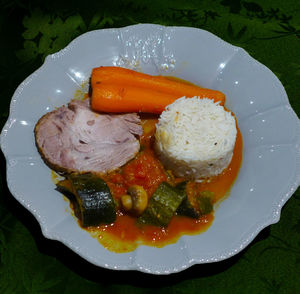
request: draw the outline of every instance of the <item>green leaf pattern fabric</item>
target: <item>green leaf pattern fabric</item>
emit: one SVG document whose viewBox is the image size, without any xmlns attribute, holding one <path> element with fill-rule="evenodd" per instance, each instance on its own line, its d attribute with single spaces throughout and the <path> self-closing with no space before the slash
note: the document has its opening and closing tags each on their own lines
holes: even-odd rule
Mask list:
<svg viewBox="0 0 300 294">
<path fill-rule="evenodd" d="M 226 41 L 243 48 L 251 55 L 271 69 L 283 83 L 292 106 L 299 116 L 300 109 L 300 2 L 291 0 L 282 1 L 236 0 L 203 0 L 199 1 L 167 0 L 81 1 L 37 1 L 1 0 L 0 28 L 2 38 L 0 48 L 0 78 L 1 82 L 0 95 L 1 111 L 0 120 L 2 128 L 8 117 L 10 100 L 16 87 L 30 74 L 42 64 L 46 56 L 64 48 L 68 43 L 81 34 L 91 30 L 123 26 L 141 23 L 154 23 L 171 26 L 189 26 L 208 30 Z M 298 189 L 284 207 L 279 222 L 263 230 L 253 242 L 243 251 L 230 259 L 213 264 L 196 265 L 180 273 L 167 276 L 153 276 L 137 272 L 119 272 L 98 268 L 85 261 L 58 242 L 48 240 L 43 237 L 36 221 L 10 194 L 7 187 L 5 161 L 1 154 L 0 203 L 0 294 L 21 293 L 150 293 L 232 293 L 300 293 L 300 193 Z"/>
</svg>

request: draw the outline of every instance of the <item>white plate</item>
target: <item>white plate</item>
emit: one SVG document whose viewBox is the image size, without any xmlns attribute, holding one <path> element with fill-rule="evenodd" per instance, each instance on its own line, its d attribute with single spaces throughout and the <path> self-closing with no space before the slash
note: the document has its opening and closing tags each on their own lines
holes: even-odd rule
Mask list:
<svg viewBox="0 0 300 294">
<path fill-rule="evenodd" d="M 84 258 L 94 264 L 106 268 L 124 270 L 132 269 L 155 274 L 166 274 L 180 271 L 194 264 L 215 262 L 231 257 L 246 247 L 263 228 L 278 221 L 282 207 L 300 184 L 300 163 L 299 158 L 300 129 L 299 120 L 290 105 L 283 87 L 275 75 L 267 68 L 249 56 L 243 49 L 230 45 L 207 31 L 193 28 L 179 27 L 165 27 L 157 25 L 141 24 L 123 28 L 92 31 L 82 35 L 70 43 L 66 48 L 55 54 L 48 56 L 44 64 L 18 87 L 12 99 L 9 119 L 2 130 L 1 139 L 1 147 L 7 160 L 7 178 L 8 186 L 13 196 L 33 214 L 40 224 L 45 237 L 60 241 Z M 47 112 L 68 102 L 84 81 L 88 80 L 92 68 L 101 65 L 116 65 L 134 68 L 150 74 L 173 75 L 199 85 L 223 91 L 227 96 L 226 106 L 235 113 L 242 133 L 244 142 L 242 167 L 228 199 L 224 200 L 215 212 L 215 219 L 211 227 L 204 233 L 194 236 L 182 236 L 177 243 L 160 248 L 141 246 L 133 252 L 120 254 L 108 251 L 86 232 L 80 228 L 70 212 L 69 205 L 57 191 L 51 177 L 51 171 L 43 162 L 36 149 L 33 130 L 38 119 Z"/>
</svg>

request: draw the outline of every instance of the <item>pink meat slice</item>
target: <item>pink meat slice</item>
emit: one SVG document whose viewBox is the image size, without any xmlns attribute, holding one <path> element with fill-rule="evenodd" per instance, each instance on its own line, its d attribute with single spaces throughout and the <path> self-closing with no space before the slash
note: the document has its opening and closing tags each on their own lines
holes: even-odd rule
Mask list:
<svg viewBox="0 0 300 294">
<path fill-rule="evenodd" d="M 38 122 L 35 128 L 35 132 L 36 144 L 40 153 L 45 161 L 50 167 L 59 172 L 88 172 L 105 173 L 114 170 L 123 165 L 135 156 L 139 150 L 140 146 L 139 142 L 136 137 L 143 133 L 139 117 L 136 113 L 122 114 L 101 114 L 93 112 L 89 106 L 89 101 L 78 101 L 74 100 L 69 103 L 67 107 L 63 106 L 43 116 Z"/>
</svg>

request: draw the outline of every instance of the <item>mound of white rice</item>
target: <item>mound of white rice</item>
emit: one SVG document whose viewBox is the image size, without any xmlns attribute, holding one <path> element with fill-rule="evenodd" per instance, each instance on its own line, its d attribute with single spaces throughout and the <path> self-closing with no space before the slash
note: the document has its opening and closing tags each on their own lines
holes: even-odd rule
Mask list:
<svg viewBox="0 0 300 294">
<path fill-rule="evenodd" d="M 166 168 L 172 170 L 173 174 L 179 177 L 187 177 L 191 179 L 196 180 L 213 176 L 220 174 L 229 164 L 232 158 L 237 134 L 236 124 L 234 116 L 217 103 L 210 99 L 197 97 L 189 98 L 182 97 L 166 107 L 166 110 L 162 113 L 156 126 L 155 143 L 155 148 L 160 159 Z"/>
</svg>

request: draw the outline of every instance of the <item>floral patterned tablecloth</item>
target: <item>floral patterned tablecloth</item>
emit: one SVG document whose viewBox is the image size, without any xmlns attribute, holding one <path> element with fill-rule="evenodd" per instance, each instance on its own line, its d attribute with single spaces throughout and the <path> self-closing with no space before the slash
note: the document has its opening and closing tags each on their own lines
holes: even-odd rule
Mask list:
<svg viewBox="0 0 300 294">
<path fill-rule="evenodd" d="M 291 0 L 268 0 L 264 1 L 252 0 L 208 0 L 194 1 L 172 0 L 76 1 L 46 0 L 42 2 L 35 0 L 0 0 L 1 12 L 0 17 L 1 31 L 0 78 L 1 82 L 0 95 L 0 119 L 2 128 L 8 116 L 10 100 L 16 87 L 30 74 L 42 64 L 45 56 L 64 48 L 72 39 L 85 32 L 96 29 L 124 26 L 139 23 L 155 23 L 165 25 L 189 26 L 205 29 L 233 44 L 244 48 L 251 55 L 271 69 L 281 81 L 287 92 L 291 105 L 299 116 L 300 108 L 300 2 Z M 167 276 L 154 276 L 137 272 L 118 272 L 95 267 L 79 257 L 59 242 L 47 240 L 42 235 L 38 224 L 32 215 L 23 208 L 11 195 L 6 184 L 5 160 L 1 153 L 0 238 L 0 293 L 149 293 L 225 293 L 300 293 L 300 193 L 299 188 L 285 205 L 279 222 L 263 230 L 247 248 L 237 255 L 227 260 L 212 264 L 196 265 L 180 273 Z"/>
</svg>

